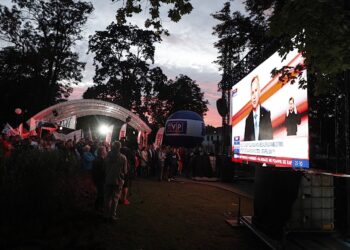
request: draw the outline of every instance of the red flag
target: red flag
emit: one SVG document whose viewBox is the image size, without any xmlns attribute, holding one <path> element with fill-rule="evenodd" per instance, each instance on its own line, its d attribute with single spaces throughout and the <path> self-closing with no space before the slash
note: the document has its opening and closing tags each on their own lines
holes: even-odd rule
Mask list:
<svg viewBox="0 0 350 250">
<path fill-rule="evenodd" d="M 163 127 L 159 128 L 159 129 L 156 135 L 155 142 L 155 147 L 160 147 L 162 144 L 164 132 L 164 127 Z"/>
</svg>

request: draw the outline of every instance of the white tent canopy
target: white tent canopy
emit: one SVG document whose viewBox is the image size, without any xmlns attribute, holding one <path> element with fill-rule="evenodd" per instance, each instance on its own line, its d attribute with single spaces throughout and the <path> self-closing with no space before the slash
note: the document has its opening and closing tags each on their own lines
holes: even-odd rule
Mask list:
<svg viewBox="0 0 350 250">
<path fill-rule="evenodd" d="M 122 121 L 126 122 L 127 118 L 130 117 L 128 124 L 136 130 L 141 131 L 145 136 L 151 132 L 151 130 L 146 123 L 142 121 L 139 117 L 130 111 L 118 105 L 108 102 L 99 100 L 91 99 L 82 99 L 78 100 L 73 100 L 60 103 L 47 108 L 41 111 L 32 117 L 34 119 L 38 121 L 42 120 L 52 122 L 57 122 L 73 116 L 80 117 L 94 115 L 100 115 L 112 117 Z"/>
</svg>

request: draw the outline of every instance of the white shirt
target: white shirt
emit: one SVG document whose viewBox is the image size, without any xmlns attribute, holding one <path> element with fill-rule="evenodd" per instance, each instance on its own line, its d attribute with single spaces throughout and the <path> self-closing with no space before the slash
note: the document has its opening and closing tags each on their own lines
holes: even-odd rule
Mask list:
<svg viewBox="0 0 350 250">
<path fill-rule="evenodd" d="M 255 136 L 255 140 L 258 140 L 259 136 L 259 132 L 260 116 L 260 105 L 259 105 L 256 110 L 255 112 L 253 109 L 253 116 L 254 128 Z M 254 126 L 258 125 L 257 126 L 257 127 Z M 256 119 L 255 117 L 256 115 Z"/>
</svg>

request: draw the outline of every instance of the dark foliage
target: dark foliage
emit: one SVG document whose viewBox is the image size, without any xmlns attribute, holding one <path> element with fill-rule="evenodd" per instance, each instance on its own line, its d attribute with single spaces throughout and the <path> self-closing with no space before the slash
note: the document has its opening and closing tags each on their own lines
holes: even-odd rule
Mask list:
<svg viewBox="0 0 350 250">
<path fill-rule="evenodd" d="M 112 22 L 105 31 L 97 31 L 96 34 L 90 37 L 89 46 L 89 51 L 95 53 L 94 61 L 95 69 L 95 75 L 94 77 L 95 85 L 87 89 L 83 96 L 85 98 L 94 98 L 112 102 L 122 106 L 137 113 L 143 118 L 146 110 L 141 96 L 149 95 L 152 88 L 151 78 L 154 71 L 149 68 L 149 64 L 153 63 L 155 50 L 154 43 L 161 41 L 160 37 L 153 32 L 140 29 L 136 26 L 118 25 Z"/>
<path fill-rule="evenodd" d="M 168 16 L 171 21 L 177 22 L 181 19 L 183 15 L 189 14 L 193 8 L 189 0 L 154 0 L 150 1 L 136 0 L 128 0 L 123 2 L 123 6 L 118 9 L 116 16 L 117 22 L 120 24 L 126 24 L 126 18 L 130 17 L 134 14 L 140 13 L 143 9 L 142 4 L 145 4 L 144 9 L 148 9 L 150 17 L 146 19 L 145 24 L 145 28 L 153 27 L 159 34 L 164 33 L 168 35 L 168 31 L 162 27 L 162 20 L 160 16 L 160 9 L 165 6 L 168 8 Z M 114 2 L 120 2 L 120 0 L 111 0 Z"/>
<path fill-rule="evenodd" d="M 202 116 L 208 111 L 207 105 L 208 101 L 204 99 L 204 94 L 199 87 L 198 84 L 186 75 L 181 75 L 174 80 L 170 80 L 154 87 L 154 96 L 147 101 L 148 107 L 148 112 L 150 115 L 151 122 L 159 127 L 164 126 L 167 118 L 173 113 L 180 110 L 188 110 L 193 111 L 197 113 Z"/>
<path fill-rule="evenodd" d="M 306 67 L 310 73 L 317 75 L 314 91 L 318 94 L 332 91 L 333 86 L 336 82 L 329 82 L 330 78 L 335 79 L 337 74 L 343 74 L 343 72 L 350 69 L 349 59 L 350 53 L 349 46 L 350 38 L 349 34 L 350 16 L 350 6 L 349 1 L 337 0 L 325 0 L 321 1 L 317 0 L 304 1 L 300 0 L 292 1 L 279 1 L 275 0 L 263 1 L 256 1 L 250 0 L 245 2 L 248 8 L 255 12 L 266 16 L 268 19 L 269 32 L 271 36 L 279 39 L 281 43 L 280 54 L 285 55 L 292 49 L 297 48 L 302 52 L 306 59 Z"/>
<path fill-rule="evenodd" d="M 1 219 L 0 226 L 5 227 L 8 225 L 14 226 L 26 223 L 38 223 L 45 225 L 52 223 L 60 219 L 73 211 L 76 206 L 76 202 L 78 194 L 76 179 L 79 168 L 79 164 L 74 155 L 71 155 L 66 152 L 42 152 L 32 149 L 27 149 L 19 152 L 15 153 L 9 158 L 0 163 L 0 209 Z"/>
<path fill-rule="evenodd" d="M 172 113 L 179 110 L 191 110 L 202 115 L 208 110 L 206 106 L 208 102 L 203 99 L 203 94 L 198 86 L 193 80 L 186 76 L 181 75 L 174 80 L 169 80 L 160 67 L 150 68 L 150 64 L 153 63 L 155 50 L 154 43 L 161 41 L 160 36 L 152 31 L 142 30 L 135 26 L 120 25 L 113 23 L 104 31 L 98 31 L 94 36 L 90 37 L 89 47 L 90 51 L 95 53 L 94 63 L 96 72 L 94 77 L 95 85 L 87 89 L 83 96 L 85 98 L 99 99 L 115 103 L 138 114 L 143 120 L 152 124 L 156 128 L 165 125 L 166 118 Z"/>
<path fill-rule="evenodd" d="M 248 73 L 252 69 L 257 66 L 258 60 L 243 60 L 244 57 L 255 58 L 260 58 L 262 51 L 266 50 L 270 43 L 268 34 L 267 33 L 268 28 L 266 18 L 260 13 L 252 11 L 248 8 L 247 9 L 249 15 L 245 16 L 238 12 L 231 12 L 231 6 L 230 2 L 225 2 L 223 9 L 211 15 L 220 22 L 220 23 L 213 28 L 214 30 L 213 34 L 218 36 L 219 40 L 213 46 L 218 49 L 218 57 L 215 63 L 219 65 L 222 72 L 222 78 L 218 85 L 219 89 L 228 90 Z M 248 50 L 250 53 L 246 54 Z"/>
<path fill-rule="evenodd" d="M 86 65 L 78 60 L 78 54 L 72 50 L 76 42 L 82 38 L 80 34 L 89 14 L 94 10 L 90 3 L 76 0 L 54 1 L 36 1 L 15 0 L 11 9 L 0 5 L 0 37 L 8 46 L 0 50 L 0 90 L 4 98 L 1 99 L 1 122 L 11 120 L 14 109 L 18 107 L 27 111 L 25 119 L 49 105 L 54 104 L 67 98 L 72 91 L 72 85 L 77 84 L 82 78 L 81 72 Z"/>
</svg>

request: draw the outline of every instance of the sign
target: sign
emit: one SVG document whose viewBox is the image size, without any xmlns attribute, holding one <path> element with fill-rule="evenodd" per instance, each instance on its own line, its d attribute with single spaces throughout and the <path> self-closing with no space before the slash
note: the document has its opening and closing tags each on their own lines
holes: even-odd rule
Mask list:
<svg viewBox="0 0 350 250">
<path fill-rule="evenodd" d="M 187 121 L 184 121 L 178 120 L 176 121 L 168 121 L 166 127 L 166 133 L 169 134 L 186 134 L 187 130 Z"/>
<path fill-rule="evenodd" d="M 62 127 L 73 129 L 75 130 L 76 128 L 76 117 L 75 115 L 70 117 L 69 117 L 63 120 L 58 121 L 57 124 Z"/>
</svg>

